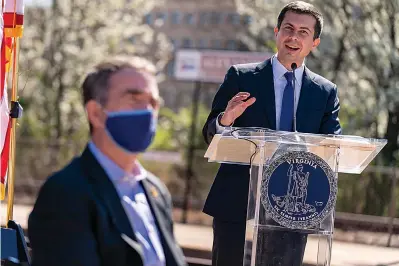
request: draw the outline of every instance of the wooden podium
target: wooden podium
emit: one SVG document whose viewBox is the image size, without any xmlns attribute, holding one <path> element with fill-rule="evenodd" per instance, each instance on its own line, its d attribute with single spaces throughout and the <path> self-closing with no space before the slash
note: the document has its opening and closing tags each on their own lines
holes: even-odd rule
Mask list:
<svg viewBox="0 0 399 266">
<path fill-rule="evenodd" d="M 338 173 L 360 174 L 382 149 L 387 144 L 386 140 L 364 138 L 355 136 L 333 135 L 321 135 L 293 132 L 276 131 L 262 128 L 227 128 L 223 133 L 215 135 L 205 154 L 210 162 L 250 165 L 250 180 L 248 200 L 244 265 L 258 266 L 291 266 L 302 265 L 308 237 L 316 237 L 318 244 L 318 248 L 313 250 L 311 255 L 318 265 L 330 265 L 331 257 L 335 207 L 337 193 Z"/>
</svg>

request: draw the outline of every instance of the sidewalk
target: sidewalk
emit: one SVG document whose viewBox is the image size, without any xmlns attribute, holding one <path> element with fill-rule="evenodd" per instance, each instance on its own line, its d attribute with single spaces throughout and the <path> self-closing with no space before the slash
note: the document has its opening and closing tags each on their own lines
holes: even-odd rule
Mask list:
<svg viewBox="0 0 399 266">
<path fill-rule="evenodd" d="M 399 265 L 399 249 L 365 245 L 335 241 L 333 243 L 331 266 L 382 266 L 387 265 L 394 266 Z M 209 258 L 212 245 L 213 236 L 211 227 L 175 223 L 175 236 L 178 242 L 184 249 L 195 250 L 202 254 L 206 254 Z M 27 219 L 32 207 L 31 206 L 15 205 L 14 208 L 14 220 L 18 222 L 25 229 L 27 225 Z M 312 255 L 318 250 L 318 243 L 317 239 L 312 237 L 308 239 L 304 262 L 310 265 L 317 265 L 316 259 Z M 2 226 L 5 222 L 6 216 L 6 205 L 2 203 L 0 215 Z"/>
</svg>

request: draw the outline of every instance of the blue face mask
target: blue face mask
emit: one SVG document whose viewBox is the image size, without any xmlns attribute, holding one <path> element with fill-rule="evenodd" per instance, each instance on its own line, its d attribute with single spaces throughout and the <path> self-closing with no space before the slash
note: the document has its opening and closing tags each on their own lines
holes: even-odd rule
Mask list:
<svg viewBox="0 0 399 266">
<path fill-rule="evenodd" d="M 156 121 L 151 110 L 132 110 L 134 111 L 129 111 L 107 112 L 108 116 L 106 122 L 106 128 L 109 135 L 117 145 L 126 151 L 132 153 L 144 152 L 150 145 L 155 135 L 156 127 Z"/>
</svg>

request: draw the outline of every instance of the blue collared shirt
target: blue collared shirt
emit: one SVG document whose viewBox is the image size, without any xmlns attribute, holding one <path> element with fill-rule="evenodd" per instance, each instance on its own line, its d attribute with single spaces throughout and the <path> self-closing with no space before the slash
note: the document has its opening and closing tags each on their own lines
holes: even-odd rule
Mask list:
<svg viewBox="0 0 399 266">
<path fill-rule="evenodd" d="M 141 246 L 144 254 L 144 266 L 165 266 L 165 257 L 160 239 L 160 235 L 158 230 L 150 207 L 147 201 L 146 195 L 140 181 L 146 177 L 146 172 L 142 166 L 138 164 L 139 170 L 140 168 L 139 174 L 127 173 L 100 151 L 93 142 L 89 142 L 89 147 L 90 149 L 113 183 L 121 199 L 122 204 L 131 224 L 137 239 Z"/>
</svg>

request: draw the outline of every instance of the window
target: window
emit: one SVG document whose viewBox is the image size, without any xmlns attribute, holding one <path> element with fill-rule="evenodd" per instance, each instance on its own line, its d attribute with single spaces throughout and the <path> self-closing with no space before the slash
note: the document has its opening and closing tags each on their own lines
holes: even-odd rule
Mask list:
<svg viewBox="0 0 399 266">
<path fill-rule="evenodd" d="M 182 47 L 185 48 L 191 48 L 192 46 L 192 40 L 188 38 L 184 38 L 186 39 L 183 39 Z"/>
<path fill-rule="evenodd" d="M 247 15 L 244 17 L 244 21 L 245 25 L 250 25 L 252 23 L 253 19 L 251 16 Z"/>
<path fill-rule="evenodd" d="M 217 40 L 212 40 L 212 47 L 215 49 L 221 49 L 222 47 L 222 43 L 221 41 L 216 39 Z"/>
<path fill-rule="evenodd" d="M 165 21 L 167 16 L 166 13 L 159 12 L 158 14 L 157 12 L 156 19 L 162 21 L 160 22 L 164 22 Z"/>
<path fill-rule="evenodd" d="M 352 7 L 352 18 L 353 20 L 357 20 L 361 17 L 363 12 L 361 6 L 357 5 L 356 5 Z"/>
<path fill-rule="evenodd" d="M 217 12 L 212 12 L 211 14 L 211 18 L 212 24 L 220 24 L 222 22 L 222 18 L 221 13 Z"/>
<path fill-rule="evenodd" d="M 205 25 L 209 23 L 209 14 L 205 12 L 202 12 L 200 15 L 200 22 L 199 20 L 200 25 Z"/>
<path fill-rule="evenodd" d="M 185 23 L 191 25 L 195 24 L 194 19 L 194 15 L 190 13 L 186 15 L 185 19 Z"/>
<path fill-rule="evenodd" d="M 229 22 L 233 24 L 234 25 L 239 25 L 240 23 L 240 16 L 236 13 L 232 13 L 230 14 L 229 15 Z"/>
<path fill-rule="evenodd" d="M 181 13 L 179 12 L 173 12 L 172 15 L 172 19 L 171 17 L 172 24 L 180 24 L 181 17 Z"/>
<path fill-rule="evenodd" d="M 177 49 L 179 46 L 179 41 L 175 39 L 171 39 L 171 42 L 174 49 Z"/>
<path fill-rule="evenodd" d="M 169 77 L 173 77 L 174 76 L 174 72 L 175 60 L 170 60 L 172 61 L 168 62 L 166 69 L 167 74 Z"/>
<path fill-rule="evenodd" d="M 236 50 L 237 48 L 237 44 L 235 40 L 231 40 L 227 41 L 227 49 L 230 50 Z"/>
<path fill-rule="evenodd" d="M 200 49 L 205 49 L 209 47 L 207 47 L 208 43 L 207 45 L 207 40 L 203 39 L 200 39 L 198 42 L 197 48 L 198 47 Z"/>
<path fill-rule="evenodd" d="M 152 21 L 152 15 L 150 12 L 149 14 L 145 15 L 145 23 L 149 25 L 151 25 Z"/>
</svg>

